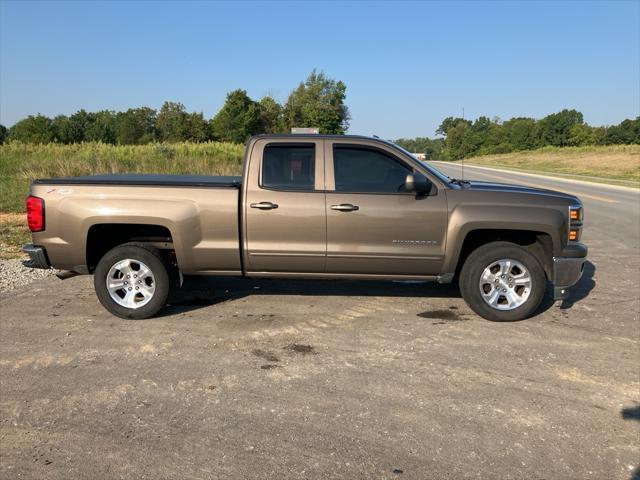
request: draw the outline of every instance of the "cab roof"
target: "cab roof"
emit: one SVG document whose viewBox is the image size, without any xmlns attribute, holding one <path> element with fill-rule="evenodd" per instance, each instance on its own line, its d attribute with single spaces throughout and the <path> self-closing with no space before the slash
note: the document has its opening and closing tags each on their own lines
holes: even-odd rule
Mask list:
<svg viewBox="0 0 640 480">
<path fill-rule="evenodd" d="M 379 142 L 391 145 L 395 145 L 393 143 L 387 140 L 374 136 L 339 134 L 330 134 L 290 133 L 281 133 L 277 134 L 260 134 L 252 136 L 250 140 L 255 140 L 269 138 L 300 139 L 298 138 L 328 139 L 345 139 L 362 140 Z"/>
</svg>

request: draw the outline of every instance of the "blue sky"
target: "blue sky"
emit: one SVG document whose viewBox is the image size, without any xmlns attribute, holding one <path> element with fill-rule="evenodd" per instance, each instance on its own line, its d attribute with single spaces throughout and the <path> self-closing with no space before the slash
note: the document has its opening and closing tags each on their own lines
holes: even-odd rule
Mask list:
<svg viewBox="0 0 640 480">
<path fill-rule="evenodd" d="M 269 93 L 281 102 L 314 67 L 347 84 L 347 100 L 352 116 L 350 133 L 375 134 L 385 138 L 432 136 L 443 117 L 461 115 L 464 106 L 466 118 L 528 116 L 539 118 L 562 108 L 576 108 L 584 113 L 586 121 L 594 125 L 613 124 L 640 114 L 640 1 L 577 2 L 277 2 L 35 2 L 0 0 L 0 123 L 8 126 L 30 114 L 70 114 L 77 110 L 124 109 L 142 105 L 159 108 L 164 100 L 181 101 L 189 109 L 212 117 L 222 105 L 227 91 L 243 87 L 255 100 Z"/>
</svg>

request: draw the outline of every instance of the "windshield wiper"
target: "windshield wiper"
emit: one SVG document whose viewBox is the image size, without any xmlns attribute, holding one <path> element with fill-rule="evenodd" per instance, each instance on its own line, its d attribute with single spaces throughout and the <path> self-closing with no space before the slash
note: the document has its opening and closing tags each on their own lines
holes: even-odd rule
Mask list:
<svg viewBox="0 0 640 480">
<path fill-rule="evenodd" d="M 449 177 L 451 182 L 454 183 L 455 183 L 461 186 L 470 185 L 470 181 L 453 178 Z"/>
</svg>

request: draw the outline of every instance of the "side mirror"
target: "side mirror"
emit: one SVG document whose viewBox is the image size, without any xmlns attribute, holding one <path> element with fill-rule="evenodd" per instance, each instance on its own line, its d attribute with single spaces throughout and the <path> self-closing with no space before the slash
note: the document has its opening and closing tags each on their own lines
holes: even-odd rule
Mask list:
<svg viewBox="0 0 640 480">
<path fill-rule="evenodd" d="M 420 173 L 416 173 L 414 174 L 409 174 L 406 176 L 405 185 L 406 190 L 418 194 L 427 194 L 431 191 L 432 187 L 432 182 Z"/>
</svg>

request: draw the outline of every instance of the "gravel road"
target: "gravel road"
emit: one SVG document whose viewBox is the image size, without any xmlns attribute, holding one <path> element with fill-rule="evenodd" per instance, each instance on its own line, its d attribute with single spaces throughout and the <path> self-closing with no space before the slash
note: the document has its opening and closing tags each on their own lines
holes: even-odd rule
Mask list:
<svg viewBox="0 0 640 480">
<path fill-rule="evenodd" d="M 36 280 L 42 279 L 55 274 L 57 270 L 50 269 L 50 270 L 27 268 L 28 259 L 10 259 L 8 260 L 0 260 L 0 291 L 4 293 L 29 284 Z"/>
<path fill-rule="evenodd" d="M 455 286 L 391 282 L 330 282 L 188 278 L 183 295 L 155 319 L 125 322 L 108 314 L 95 299 L 91 277 L 81 276 L 62 281 L 52 277 L 34 281 L 29 288 L 17 289 L 21 262 L 2 262 L 0 309 L 0 478 L 68 478 L 311 479 L 613 479 L 640 480 L 640 212 L 637 194 L 576 185 L 564 186 L 582 195 L 586 210 L 584 239 L 590 249 L 584 276 L 566 301 L 555 305 L 547 296 L 537 316 L 521 322 L 491 323 L 470 312 Z M 15 290 L 4 296 L 5 282 Z M 36 271 L 30 275 L 50 275 L 54 272 Z"/>
</svg>

